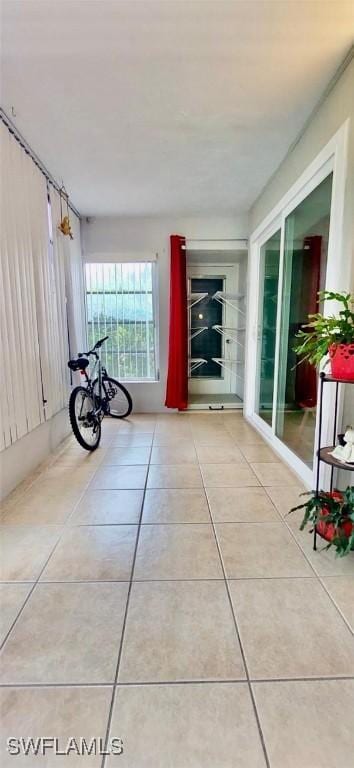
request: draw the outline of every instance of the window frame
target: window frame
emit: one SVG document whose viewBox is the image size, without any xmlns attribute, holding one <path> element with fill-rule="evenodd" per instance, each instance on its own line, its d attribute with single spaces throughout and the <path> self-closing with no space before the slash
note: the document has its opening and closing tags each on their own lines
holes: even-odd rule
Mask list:
<svg viewBox="0 0 354 768">
<path fill-rule="evenodd" d="M 154 375 L 150 377 L 128 377 L 124 378 L 119 375 L 118 379 L 124 383 L 141 384 L 149 384 L 159 382 L 159 327 L 158 323 L 159 315 L 158 270 L 158 263 L 157 254 L 136 254 L 132 255 L 122 254 L 110 254 L 108 259 L 106 254 L 96 254 L 90 254 L 90 258 L 84 261 L 84 295 L 85 317 L 85 335 L 87 348 L 89 344 L 88 339 L 88 309 L 87 298 L 88 294 L 87 285 L 87 267 L 92 264 L 107 265 L 141 264 L 146 263 L 151 264 L 152 304 L 152 316 L 154 347 Z M 115 377 L 114 373 L 108 370 L 108 374 Z"/>
<path fill-rule="evenodd" d="M 332 290 L 342 290 L 345 284 L 350 284 L 351 263 L 343 247 L 343 220 L 347 166 L 348 121 L 347 119 L 334 135 L 283 196 L 262 222 L 251 235 L 248 280 L 248 294 L 258 297 L 255 302 L 248 302 L 248 312 L 246 338 L 245 413 L 246 419 L 262 434 L 265 439 L 301 478 L 308 487 L 312 487 L 316 465 L 316 454 L 318 420 L 317 416 L 314 452 L 314 466 L 312 470 L 274 434 L 275 418 L 271 427 L 260 418 L 256 411 L 256 365 L 259 337 L 259 305 L 258 301 L 260 281 L 260 253 L 262 245 L 280 228 L 281 232 L 279 283 L 278 288 L 277 341 L 279 345 L 281 316 L 280 309 L 281 293 L 283 285 L 284 243 L 285 222 L 288 215 L 292 213 L 331 172 L 333 175 L 326 280 L 326 287 Z M 331 390 L 324 404 L 323 440 L 330 445 L 332 428 L 330 416 L 333 411 L 334 390 Z M 279 351 L 277 346 L 276 351 L 274 402 L 277 398 Z M 327 483 L 327 469 L 324 465 L 321 469 L 321 484 Z M 343 390 L 339 396 L 339 409 L 343 407 Z M 329 315 L 328 307 L 325 303 L 324 310 Z"/>
</svg>

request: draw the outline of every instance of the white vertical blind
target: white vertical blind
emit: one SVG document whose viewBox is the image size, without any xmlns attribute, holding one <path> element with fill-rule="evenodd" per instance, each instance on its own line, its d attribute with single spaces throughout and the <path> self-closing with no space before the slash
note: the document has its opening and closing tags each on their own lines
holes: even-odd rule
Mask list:
<svg viewBox="0 0 354 768">
<path fill-rule="evenodd" d="M 55 321 L 56 317 L 55 308 L 55 292 L 53 254 L 49 239 L 48 198 L 46 184 L 44 193 L 40 194 L 39 183 L 43 179 L 39 180 L 34 172 L 35 167 L 32 163 L 33 172 L 32 187 L 34 196 L 38 196 L 36 211 L 32 211 L 33 221 L 32 233 L 34 248 L 36 306 L 37 312 L 41 368 L 46 418 L 50 418 L 55 412 L 55 386 L 56 365 L 54 361 Z"/>
<path fill-rule="evenodd" d="M 36 310 L 35 277 L 35 256 L 33 232 L 33 218 L 40 200 L 46 193 L 45 179 L 6 128 L 2 124 L 0 133 L 2 166 L 1 203 L 1 371 L 2 409 L 1 447 L 6 447 L 42 422 L 45 418 L 43 409 L 38 324 Z"/>
<path fill-rule="evenodd" d="M 84 329 L 84 298 L 80 240 L 80 225 L 76 216 L 71 216 L 75 240 L 71 241 L 59 232 L 60 212 L 59 194 L 50 186 L 50 201 L 44 176 L 5 126 L 0 123 L 1 161 L 0 209 L 1 221 L 0 300 L 0 373 L 1 382 L 0 415 L 0 450 L 7 447 L 67 405 L 70 380 L 67 364 L 69 356 L 68 320 L 74 345 L 83 345 Z"/>
<path fill-rule="evenodd" d="M 73 357 L 87 348 L 86 333 L 86 321 L 84 297 L 84 271 L 81 248 L 80 225 L 80 221 L 76 215 L 71 214 L 70 219 L 74 240 L 67 239 L 68 247 L 66 253 L 66 262 L 65 266 L 66 274 L 66 288 L 68 317 L 69 333 L 70 357 Z"/>
<path fill-rule="evenodd" d="M 65 266 L 68 259 L 68 244 L 69 238 L 61 233 L 58 228 L 61 219 L 60 198 L 58 192 L 50 187 L 50 200 L 49 219 L 52 223 L 51 241 L 49 250 L 50 272 L 51 283 L 50 287 L 52 298 L 51 307 L 53 334 L 50 347 L 55 351 L 55 355 L 51 354 L 51 369 L 52 373 L 51 394 L 51 404 L 52 412 L 56 412 L 65 406 L 68 398 L 68 391 L 70 378 L 67 363 L 69 356 L 66 279 L 66 271 Z"/>
</svg>

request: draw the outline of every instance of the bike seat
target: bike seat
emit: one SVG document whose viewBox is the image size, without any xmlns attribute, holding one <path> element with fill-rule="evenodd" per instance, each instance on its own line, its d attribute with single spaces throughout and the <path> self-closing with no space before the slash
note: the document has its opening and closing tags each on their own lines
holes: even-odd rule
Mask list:
<svg viewBox="0 0 354 768">
<path fill-rule="evenodd" d="M 72 371 L 85 370 L 89 364 L 89 360 L 87 358 L 83 357 L 79 357 L 79 358 L 71 360 L 68 362 L 68 366 Z"/>
</svg>

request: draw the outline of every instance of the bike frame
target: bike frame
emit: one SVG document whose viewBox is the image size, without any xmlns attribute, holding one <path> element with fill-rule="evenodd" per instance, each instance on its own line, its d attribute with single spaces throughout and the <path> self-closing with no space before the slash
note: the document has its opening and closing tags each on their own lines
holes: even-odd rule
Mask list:
<svg viewBox="0 0 354 768">
<path fill-rule="evenodd" d="M 86 368 L 83 372 L 86 380 L 88 390 L 93 393 L 93 383 L 97 377 L 98 385 L 98 389 L 99 405 L 92 414 L 96 416 L 102 411 L 102 373 L 101 354 L 101 350 L 99 347 L 99 351 L 93 350 L 87 353 L 86 354 L 95 358 L 95 360 L 90 376 L 87 373 Z"/>
<path fill-rule="evenodd" d="M 92 349 L 83 353 L 79 353 L 79 358 L 94 357 L 94 364 L 89 376 L 85 367 L 81 368 L 80 371 L 81 375 L 85 377 L 88 392 L 95 406 L 95 410 L 91 412 L 93 417 L 99 417 L 101 421 L 107 411 L 106 403 L 107 404 L 109 400 L 108 394 L 103 382 L 104 377 L 108 378 L 107 370 L 101 363 L 101 349 L 102 345 L 108 338 L 108 336 L 98 341 Z M 94 388 L 97 381 L 98 385 L 98 392 L 95 393 Z M 103 389 L 104 391 L 104 398 L 103 395 Z"/>
<path fill-rule="evenodd" d="M 130 413 L 132 408 L 132 402 L 129 394 L 119 382 L 109 376 L 105 366 L 101 363 L 101 345 L 109 338 L 108 336 L 97 341 L 92 349 L 82 353 L 78 353 L 78 359 L 69 360 L 68 365 L 72 371 L 80 371 L 81 375 L 85 380 L 87 386 L 76 387 L 71 394 L 69 404 L 70 418 L 74 433 L 81 445 L 89 450 L 95 449 L 98 443 L 92 448 L 87 442 L 86 437 L 82 436 L 78 422 L 82 422 L 83 427 L 93 427 L 93 434 L 97 431 L 105 415 L 109 414 L 118 418 L 122 418 Z M 127 400 L 127 405 L 121 413 L 116 409 L 112 411 L 110 404 L 120 390 Z M 81 389 L 82 395 L 78 410 L 76 404 L 76 397 Z M 90 401 L 87 411 L 84 405 L 88 397 Z M 90 358 L 93 358 L 93 363 L 91 368 Z"/>
</svg>

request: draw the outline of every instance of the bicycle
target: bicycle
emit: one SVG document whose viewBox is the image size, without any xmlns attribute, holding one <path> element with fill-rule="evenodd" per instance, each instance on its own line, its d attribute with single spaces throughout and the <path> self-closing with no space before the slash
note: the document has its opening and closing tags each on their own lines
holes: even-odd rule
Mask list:
<svg viewBox="0 0 354 768">
<path fill-rule="evenodd" d="M 86 381 L 86 386 L 77 386 L 72 390 L 69 401 L 69 415 L 73 432 L 80 445 L 88 451 L 93 451 L 98 447 L 101 437 L 101 424 L 104 416 L 109 415 L 121 419 L 126 417 L 132 412 L 132 400 L 130 394 L 122 384 L 108 375 L 106 368 L 101 363 L 101 346 L 110 337 L 106 336 L 96 342 L 93 348 L 85 353 L 79 353 L 77 359 L 69 360 L 68 367 L 73 371 L 79 371 Z M 90 364 L 89 358 L 94 356 L 95 360 L 91 376 L 87 373 L 87 369 Z"/>
</svg>

